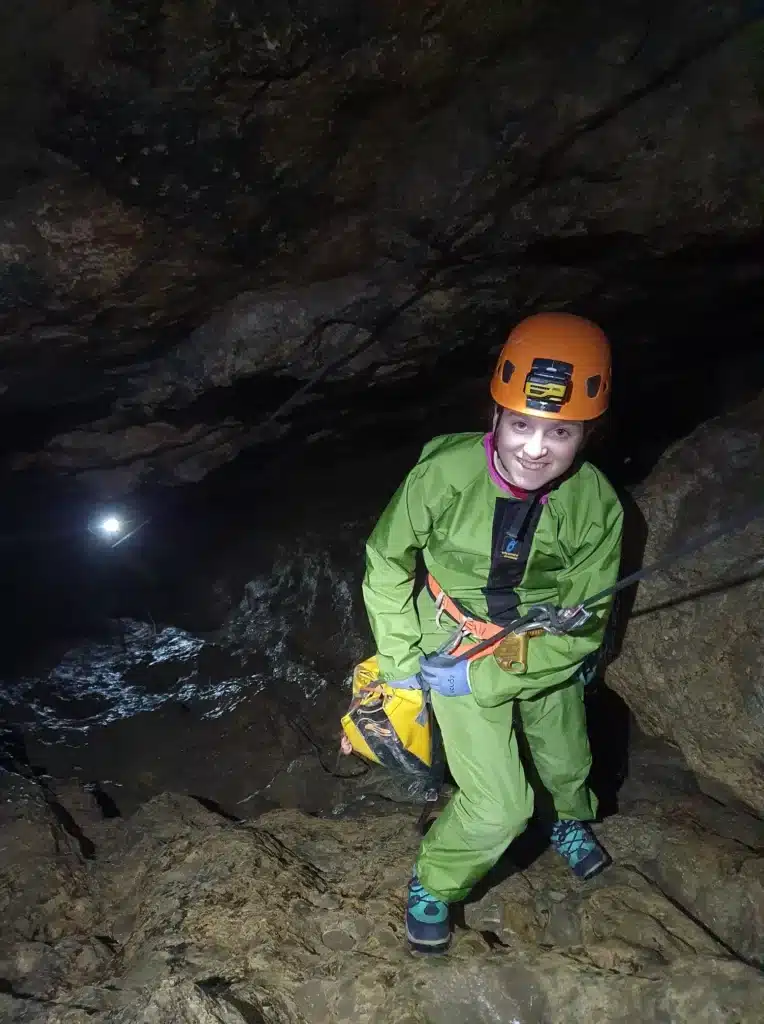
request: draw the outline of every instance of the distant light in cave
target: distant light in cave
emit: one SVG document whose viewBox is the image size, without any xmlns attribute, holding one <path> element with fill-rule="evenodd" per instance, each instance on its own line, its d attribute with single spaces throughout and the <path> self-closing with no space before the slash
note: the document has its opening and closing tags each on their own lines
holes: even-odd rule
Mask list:
<svg viewBox="0 0 764 1024">
<path fill-rule="evenodd" d="M 100 530 L 105 534 L 109 536 L 117 536 L 122 530 L 122 523 L 120 519 L 114 516 L 110 516 L 103 519 L 100 524 Z"/>
<path fill-rule="evenodd" d="M 139 520 L 126 514 L 120 515 L 113 511 L 102 513 L 92 519 L 88 527 L 91 533 L 107 543 L 109 547 L 114 548 L 129 540 L 142 530 L 149 523 L 149 518 Z"/>
</svg>

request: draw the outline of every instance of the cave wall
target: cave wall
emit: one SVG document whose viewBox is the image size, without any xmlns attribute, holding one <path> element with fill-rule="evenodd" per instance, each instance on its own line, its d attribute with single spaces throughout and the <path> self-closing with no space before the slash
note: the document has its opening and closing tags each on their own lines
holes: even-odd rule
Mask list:
<svg viewBox="0 0 764 1024">
<path fill-rule="evenodd" d="M 644 310 L 669 296 L 676 316 L 696 305 L 701 320 L 717 297 L 755 286 L 762 276 L 764 39 L 761 3 L 527 2 L 292 0 L 141 0 L 46 0 L 33 6 L 8 0 L 0 63 L 0 122 L 6 144 L 0 163 L 0 394 L 6 470 L 45 469 L 88 475 L 110 489 L 197 479 L 264 436 L 256 425 L 274 406 L 265 388 L 246 416 L 231 406 L 231 389 L 257 379 L 305 384 L 329 368 L 333 380 L 356 376 L 372 387 L 411 377 L 459 348 L 483 358 L 515 318 L 537 308 L 575 307 L 620 326 L 614 340 L 629 373 L 637 376 L 666 339 Z"/>
</svg>

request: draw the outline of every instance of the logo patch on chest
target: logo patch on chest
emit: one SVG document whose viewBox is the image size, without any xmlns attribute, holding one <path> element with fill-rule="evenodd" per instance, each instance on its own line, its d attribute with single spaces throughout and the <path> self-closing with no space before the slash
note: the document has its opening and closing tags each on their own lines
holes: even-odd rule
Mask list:
<svg viewBox="0 0 764 1024">
<path fill-rule="evenodd" d="M 517 538 L 512 537 L 510 533 L 506 534 L 502 545 L 501 552 L 502 558 L 513 560 L 518 560 L 520 553 L 520 542 Z"/>
</svg>

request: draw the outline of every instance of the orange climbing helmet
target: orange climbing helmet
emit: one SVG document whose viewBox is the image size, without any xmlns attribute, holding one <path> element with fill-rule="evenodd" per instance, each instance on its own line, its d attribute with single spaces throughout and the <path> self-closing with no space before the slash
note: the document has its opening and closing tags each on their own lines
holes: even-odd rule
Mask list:
<svg viewBox="0 0 764 1024">
<path fill-rule="evenodd" d="M 593 421 L 605 412 L 609 405 L 611 386 L 611 358 L 609 342 L 603 331 L 594 323 L 584 318 L 564 312 L 537 313 L 521 321 L 511 332 L 501 352 L 491 383 L 491 394 L 498 406 L 540 417 L 573 421 Z"/>
</svg>

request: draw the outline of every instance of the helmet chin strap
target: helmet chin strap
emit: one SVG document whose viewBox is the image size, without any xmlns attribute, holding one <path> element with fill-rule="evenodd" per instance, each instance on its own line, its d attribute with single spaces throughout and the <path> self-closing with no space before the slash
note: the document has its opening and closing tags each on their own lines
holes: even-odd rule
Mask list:
<svg viewBox="0 0 764 1024">
<path fill-rule="evenodd" d="M 496 470 L 506 483 L 513 487 L 518 486 L 511 480 L 510 475 L 499 454 L 496 442 L 496 434 L 502 416 L 506 410 L 497 404 L 494 407 L 491 445 L 493 465 Z"/>
<path fill-rule="evenodd" d="M 507 483 L 514 487 L 518 486 L 510 479 L 510 475 L 499 454 L 494 441 L 493 451 L 494 465 L 497 471 Z"/>
<path fill-rule="evenodd" d="M 492 441 L 492 458 L 494 469 L 508 487 L 512 488 L 512 493 L 519 495 L 533 493 L 530 489 L 520 486 L 513 481 L 507 468 L 501 459 L 497 450 L 494 437 Z"/>
<path fill-rule="evenodd" d="M 502 416 L 505 410 L 496 403 L 494 407 L 491 442 L 492 454 L 492 460 L 495 468 L 499 474 L 508 484 L 514 486 L 508 476 L 507 470 L 502 461 L 499 455 L 496 443 L 496 433 Z"/>
</svg>

